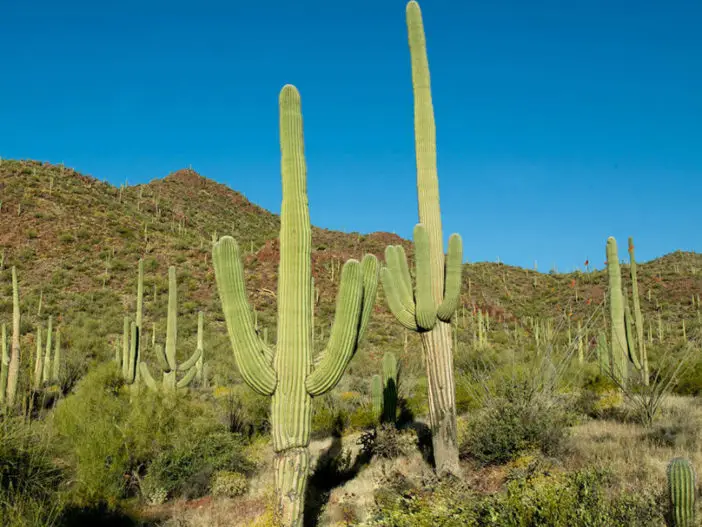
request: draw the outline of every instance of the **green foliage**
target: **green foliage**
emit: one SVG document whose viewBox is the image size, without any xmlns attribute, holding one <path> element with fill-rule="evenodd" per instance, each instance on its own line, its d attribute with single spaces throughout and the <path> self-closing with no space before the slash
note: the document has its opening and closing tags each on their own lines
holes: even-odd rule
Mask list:
<svg viewBox="0 0 702 527">
<path fill-rule="evenodd" d="M 602 471 L 582 471 L 566 474 L 549 472 L 516 475 L 507 485 L 505 491 L 493 495 L 477 496 L 455 484 L 446 484 L 434 489 L 415 489 L 393 494 L 392 486 L 385 486 L 376 490 L 376 503 L 380 506 L 377 515 L 368 525 L 379 527 L 473 527 L 483 526 L 502 527 L 623 527 L 662 525 L 663 513 L 656 496 L 649 493 L 611 492 L 609 476 Z"/>
<path fill-rule="evenodd" d="M 537 449 L 548 455 L 559 453 L 563 448 L 568 426 L 572 423 L 572 415 L 564 410 L 562 402 L 541 394 L 532 394 L 523 386 L 517 386 L 504 395 L 486 399 L 486 406 L 476 413 L 475 417 L 470 421 L 468 431 L 460 447 L 461 457 L 472 459 L 483 465 L 504 463 L 515 458 L 521 453 L 528 450 Z"/>
<path fill-rule="evenodd" d="M 89 372 L 79 383 L 74 393 L 59 403 L 53 421 L 57 432 L 58 448 L 69 461 L 74 473 L 69 491 L 71 502 L 79 506 L 94 506 L 102 504 L 115 508 L 120 499 L 134 495 L 138 489 L 147 500 L 155 502 L 154 496 L 165 492 L 165 496 L 196 496 L 206 492 L 211 474 L 217 470 L 233 470 L 248 474 L 255 467 L 244 456 L 245 442 L 240 435 L 231 433 L 220 421 L 211 404 L 204 404 L 186 396 L 171 397 L 145 389 L 130 402 L 130 392 L 123 383 L 122 375 L 115 363 L 107 363 Z"/>
<path fill-rule="evenodd" d="M 35 527 L 54 524 L 61 510 L 60 495 L 56 492 L 63 480 L 63 474 L 52 460 L 51 441 L 39 424 L 32 426 L 20 419 L 6 418 L 0 424 L 0 521 L 4 525 L 10 525 L 20 527 Z"/>
<path fill-rule="evenodd" d="M 222 470 L 214 473 L 210 484 L 211 494 L 215 497 L 221 497 L 232 498 L 243 494 L 247 491 L 248 485 L 248 481 L 245 475 L 238 472 L 226 471 Z"/>
</svg>

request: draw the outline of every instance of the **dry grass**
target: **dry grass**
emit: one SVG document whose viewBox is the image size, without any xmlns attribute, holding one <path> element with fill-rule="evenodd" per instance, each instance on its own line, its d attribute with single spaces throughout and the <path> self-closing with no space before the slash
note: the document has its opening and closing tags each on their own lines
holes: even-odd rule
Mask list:
<svg viewBox="0 0 702 527">
<path fill-rule="evenodd" d="M 573 428 L 570 440 L 571 453 L 564 461 L 567 469 L 576 469 L 598 467 L 611 470 L 619 488 L 628 490 L 645 488 L 664 489 L 666 484 L 666 467 L 670 459 L 677 456 L 687 457 L 697 467 L 702 466 L 702 443 L 698 439 L 702 426 L 702 407 L 697 399 L 677 396 L 671 396 L 664 402 L 660 417 L 648 430 L 637 423 L 622 422 L 611 420 L 593 420 Z"/>
</svg>

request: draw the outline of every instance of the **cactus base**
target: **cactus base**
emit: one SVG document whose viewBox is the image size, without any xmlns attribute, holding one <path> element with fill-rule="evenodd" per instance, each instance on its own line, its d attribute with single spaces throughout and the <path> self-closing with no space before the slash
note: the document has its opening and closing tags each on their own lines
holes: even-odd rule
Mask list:
<svg viewBox="0 0 702 527">
<path fill-rule="evenodd" d="M 276 454 L 274 461 L 274 465 L 276 485 L 276 521 L 281 525 L 293 527 L 301 527 L 303 523 L 305 495 L 306 491 L 310 466 L 310 456 L 308 448 L 299 447 L 285 450 Z"/>
</svg>

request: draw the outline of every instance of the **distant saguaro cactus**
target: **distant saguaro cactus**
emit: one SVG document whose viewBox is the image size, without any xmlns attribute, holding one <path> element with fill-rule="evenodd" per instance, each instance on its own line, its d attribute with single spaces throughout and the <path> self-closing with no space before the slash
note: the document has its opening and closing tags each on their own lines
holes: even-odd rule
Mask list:
<svg viewBox="0 0 702 527">
<path fill-rule="evenodd" d="M 20 360 L 20 320 L 19 289 L 16 269 L 13 265 L 12 270 L 13 302 L 13 315 L 12 338 L 12 345 L 8 373 L 6 400 L 8 406 L 13 407 L 17 391 Z"/>
<path fill-rule="evenodd" d="M 610 311 L 612 372 L 613 377 L 620 386 L 625 387 L 627 383 L 628 373 L 628 353 L 626 331 L 624 301 L 622 290 L 620 267 L 616 241 L 614 237 L 607 238 L 606 250 L 607 266 L 609 282 L 609 307 Z"/>
<path fill-rule="evenodd" d="M 163 372 L 162 388 L 167 392 L 175 392 L 177 388 L 187 388 L 194 378 L 197 372 L 196 364 L 202 352 L 201 348 L 197 348 L 187 361 L 179 364 L 176 357 L 177 327 L 177 285 L 175 267 L 171 266 L 169 270 L 169 285 L 168 308 L 165 353 L 160 345 L 155 346 L 156 355 Z M 145 383 L 150 389 L 158 390 L 159 386 L 151 374 L 145 362 L 140 362 L 139 366 L 141 375 Z M 178 372 L 187 372 L 179 382 L 176 376 Z"/>
</svg>

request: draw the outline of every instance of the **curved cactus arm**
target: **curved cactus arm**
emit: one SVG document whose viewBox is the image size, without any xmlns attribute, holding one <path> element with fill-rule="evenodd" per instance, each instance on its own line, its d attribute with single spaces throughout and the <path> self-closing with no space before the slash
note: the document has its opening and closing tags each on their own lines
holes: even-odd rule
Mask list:
<svg viewBox="0 0 702 527">
<path fill-rule="evenodd" d="M 430 250 L 430 242 L 428 232 L 422 223 L 415 225 L 414 232 L 416 279 L 415 299 L 416 307 L 416 321 L 417 325 L 421 330 L 430 331 L 435 326 L 437 319 L 436 303 L 432 295 L 432 284 Z"/>
<path fill-rule="evenodd" d="M 146 363 L 142 362 L 139 365 L 139 369 L 141 377 L 144 381 L 148 388 L 154 391 L 159 391 L 159 385 L 153 377 L 150 372 Z"/>
<path fill-rule="evenodd" d="M 277 382 L 276 373 L 262 350 L 262 344 L 255 331 L 250 309 L 246 297 L 243 268 L 240 258 L 239 248 L 234 238 L 225 235 L 213 247 L 213 259 L 216 281 L 229 336 L 236 362 L 244 380 L 253 390 L 262 395 L 273 395 Z"/>
<path fill-rule="evenodd" d="M 385 259 L 389 270 L 393 278 L 399 300 L 402 304 L 403 308 L 414 316 L 415 310 L 415 304 L 411 279 L 410 277 L 406 254 L 403 247 L 399 246 L 388 246 L 385 250 Z"/>
<path fill-rule="evenodd" d="M 135 322 L 132 321 L 130 325 L 130 338 L 129 355 L 128 374 L 126 380 L 128 384 L 132 384 L 135 380 L 137 375 L 137 370 L 136 372 L 137 365 L 136 361 L 137 347 L 138 329 Z"/>
<path fill-rule="evenodd" d="M 462 240 L 459 234 L 454 233 L 450 236 L 448 244 L 448 250 L 445 268 L 445 287 L 444 298 L 437 311 L 437 317 L 444 322 L 450 322 L 458 307 L 462 282 L 463 253 Z"/>
<path fill-rule="evenodd" d="M 164 349 L 161 345 L 155 345 L 154 348 L 155 353 L 158 360 L 159 365 L 165 373 L 168 373 L 172 370 L 167 359 Z"/>
<path fill-rule="evenodd" d="M 361 269 L 363 285 L 363 294 L 361 316 L 356 343 L 357 346 L 365 335 L 376 301 L 379 275 L 379 264 L 377 258 L 371 254 L 366 254 L 363 259 L 361 265 Z"/>
<path fill-rule="evenodd" d="M 191 383 L 195 377 L 197 370 L 194 366 L 194 362 L 192 367 L 188 370 L 186 374 L 181 380 L 177 382 L 176 387 L 179 389 L 183 389 L 188 387 Z"/>
<path fill-rule="evenodd" d="M 341 275 L 341 284 L 337 298 L 335 319 L 333 324 L 329 341 L 318 365 L 312 374 L 308 376 L 305 382 L 307 391 L 312 397 L 321 395 L 332 389 L 340 380 L 347 365 L 356 350 L 356 346 L 363 299 L 363 279 L 359 262 L 355 260 L 348 260 L 343 267 Z"/>
<path fill-rule="evenodd" d="M 190 369 L 197 363 L 203 351 L 199 348 L 194 352 L 189 359 L 182 363 L 177 366 L 177 371 L 182 372 Z"/>
<path fill-rule="evenodd" d="M 399 287 L 394 278 L 392 273 L 388 267 L 383 267 L 380 272 L 380 276 L 384 292 L 387 300 L 388 306 L 395 317 L 402 326 L 413 331 L 418 331 L 418 329 L 414 313 L 407 310 L 403 304 L 398 289 Z"/>
<path fill-rule="evenodd" d="M 626 345 L 629 359 L 632 363 L 636 370 L 641 370 L 641 364 L 639 360 L 634 340 L 634 335 L 632 327 L 632 316 L 629 305 L 628 300 L 625 300 L 624 307 L 625 332 L 626 336 Z"/>
</svg>

